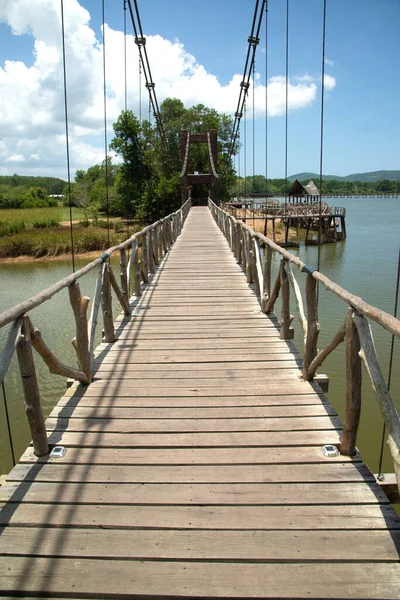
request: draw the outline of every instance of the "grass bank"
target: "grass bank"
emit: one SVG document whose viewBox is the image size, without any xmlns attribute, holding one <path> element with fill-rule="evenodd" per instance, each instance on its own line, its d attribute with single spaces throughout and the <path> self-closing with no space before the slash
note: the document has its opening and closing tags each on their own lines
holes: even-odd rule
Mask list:
<svg viewBox="0 0 400 600">
<path fill-rule="evenodd" d="M 35 229 L 25 230 L 13 235 L 0 238 L 0 258 L 12 258 L 22 256 L 28 256 L 34 258 L 53 257 L 71 253 L 72 248 L 70 231 L 68 227 L 55 227 L 57 228 Z M 128 237 L 127 231 L 117 233 L 110 231 L 110 241 L 108 241 L 108 232 L 104 229 L 93 227 L 73 227 L 73 238 L 74 250 L 76 254 L 105 250 L 109 247 L 118 244 Z"/>
<path fill-rule="evenodd" d="M 28 228 L 40 228 L 55 227 L 61 223 L 69 221 L 69 207 L 58 207 L 33 208 L 23 209 L 0 209 L 0 237 L 5 235 L 14 234 Z M 84 219 L 84 212 L 82 209 L 73 207 L 72 212 L 72 217 L 74 221 Z"/>
</svg>

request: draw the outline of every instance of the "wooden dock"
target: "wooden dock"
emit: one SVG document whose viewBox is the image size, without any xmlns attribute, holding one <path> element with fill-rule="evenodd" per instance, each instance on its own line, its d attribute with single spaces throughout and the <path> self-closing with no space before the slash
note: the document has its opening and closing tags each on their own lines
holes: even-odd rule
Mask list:
<svg viewBox="0 0 400 600">
<path fill-rule="evenodd" d="M 0 595 L 9 597 L 114 598 L 400 598 L 400 521 L 360 456 L 325 458 L 320 447 L 339 443 L 341 422 L 317 385 L 300 380 L 300 358 L 292 342 L 280 341 L 277 320 L 264 315 L 253 292 L 207 208 L 192 208 L 180 237 L 149 282 L 131 317 L 121 319 L 115 344 L 102 344 L 96 357 L 98 368 L 94 382 L 89 387 L 73 384 L 47 420 L 51 443 L 67 447 L 65 457 L 37 459 L 29 448 L 0 489 L 0 501 L 6 502 L 0 514 L 1 526 Z"/>
</svg>

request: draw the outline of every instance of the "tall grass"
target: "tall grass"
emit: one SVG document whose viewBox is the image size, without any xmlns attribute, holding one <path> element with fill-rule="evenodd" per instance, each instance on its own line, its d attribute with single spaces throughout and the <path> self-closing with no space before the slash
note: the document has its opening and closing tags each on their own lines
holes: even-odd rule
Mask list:
<svg viewBox="0 0 400 600">
<path fill-rule="evenodd" d="M 34 226 L 34 223 L 54 220 L 58 223 L 65 221 L 69 221 L 69 207 L 56 206 L 58 207 L 31 208 L 25 209 L 0 209 L 0 221 L 5 222 L 9 224 L 18 221 L 23 221 L 26 227 L 30 227 Z M 73 207 L 72 212 L 73 221 L 84 217 L 84 212 L 82 209 Z"/>
<path fill-rule="evenodd" d="M 38 258 L 49 256 L 58 256 L 62 254 L 69 254 L 71 251 L 71 240 L 69 228 L 47 228 L 39 231 L 32 229 L 23 231 L 8 237 L 4 237 L 0 239 L 0 258 L 16 257 L 23 255 Z M 118 234 L 110 232 L 110 245 L 108 242 L 108 233 L 103 230 L 92 227 L 90 228 L 74 228 L 73 232 L 74 244 L 74 249 L 77 254 L 94 251 L 103 251 L 109 247 L 118 244 L 126 238 L 125 234 Z"/>
</svg>

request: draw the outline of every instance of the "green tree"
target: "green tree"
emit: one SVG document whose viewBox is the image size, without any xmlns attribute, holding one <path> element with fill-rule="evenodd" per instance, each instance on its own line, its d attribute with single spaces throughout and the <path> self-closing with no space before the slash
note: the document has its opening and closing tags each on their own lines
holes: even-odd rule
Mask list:
<svg viewBox="0 0 400 600">
<path fill-rule="evenodd" d="M 114 150 L 123 160 L 116 183 L 116 187 L 124 214 L 131 217 L 135 215 L 139 208 L 146 181 L 149 179 L 150 173 L 149 169 L 145 162 L 145 155 L 146 147 L 145 142 L 141 134 L 141 128 L 138 120 L 134 115 L 132 111 L 122 111 L 117 121 L 113 126 L 115 135 L 110 145 L 110 149 Z"/>
</svg>

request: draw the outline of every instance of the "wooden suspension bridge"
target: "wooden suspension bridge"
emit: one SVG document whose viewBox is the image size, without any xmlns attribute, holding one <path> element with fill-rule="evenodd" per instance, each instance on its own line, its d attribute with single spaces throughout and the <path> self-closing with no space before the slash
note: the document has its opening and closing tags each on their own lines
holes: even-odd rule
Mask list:
<svg viewBox="0 0 400 600">
<path fill-rule="evenodd" d="M 399 477 L 400 422 L 379 369 L 368 324 L 372 320 L 399 338 L 400 322 L 359 299 L 210 202 L 208 207 L 191 208 L 188 201 L 180 210 L 135 235 L 94 262 L 35 297 L 0 315 L 0 326 L 11 326 L 0 366 L 2 379 L 15 349 L 18 354 L 33 442 L 2 485 L 0 594 L 7 597 L 96 598 L 398 598 L 400 594 L 400 522 L 386 496 L 356 450 L 356 438 L 361 402 L 361 361 L 371 376 L 387 427 L 395 469 Z M 34 325 L 30 311 L 67 287 L 76 319 L 78 367 L 67 367 L 52 354 Z M 345 340 L 347 375 L 347 409 L 343 426 L 319 385 L 327 382 L 315 375 L 326 356 Z M 32 357 L 32 346 L 55 373 L 76 379 L 44 424 Z M 342 327 L 328 346 L 318 352 L 318 282 L 343 299 L 347 314 Z M 290 292 L 293 288 L 305 342 L 303 361 L 291 340 Z M 99 271 L 89 320 L 86 315 L 89 299 L 81 296 L 78 280 L 93 268 Z M 101 305 L 104 319 L 104 342 L 94 351 L 94 333 Z M 112 323 L 111 287 L 115 289 L 124 314 Z M 292 269 L 297 268 L 305 274 L 306 311 Z M 112 253 L 120 252 L 121 280 L 120 284 L 107 260 Z M 277 281 L 272 283 L 272 253 L 281 257 Z M 67 450 L 56 458 L 48 453 L 56 445 Z M 272 312 L 280 295 L 280 319 Z"/>
</svg>

